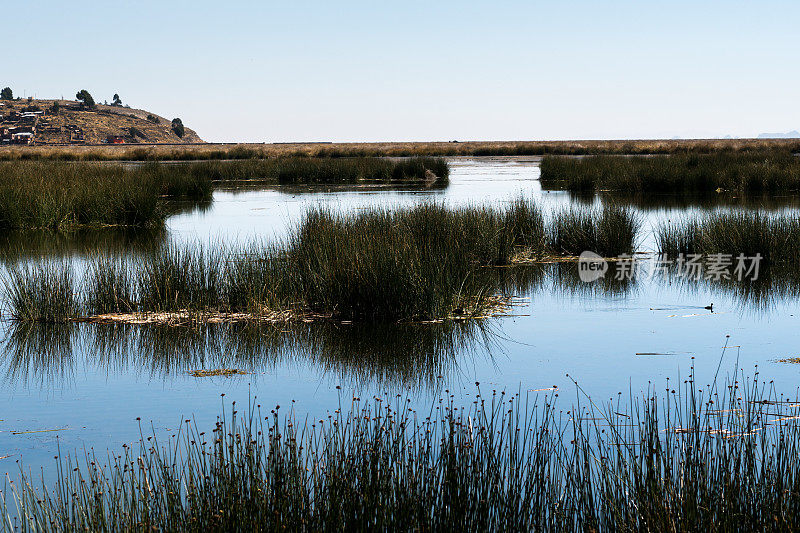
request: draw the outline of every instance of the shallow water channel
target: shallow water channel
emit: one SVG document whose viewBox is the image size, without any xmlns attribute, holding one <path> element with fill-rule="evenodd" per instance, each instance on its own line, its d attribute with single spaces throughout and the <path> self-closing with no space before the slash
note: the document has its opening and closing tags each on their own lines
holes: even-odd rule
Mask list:
<svg viewBox="0 0 800 533">
<path fill-rule="evenodd" d="M 640 273 L 631 281 L 582 283 L 574 263 L 541 267 L 526 277 L 511 315 L 475 324 L 432 326 L 387 326 L 327 325 L 292 329 L 222 326 L 201 331 L 170 328 L 108 328 L 86 325 L 57 328 L 19 328 L 4 315 L 0 321 L 0 473 L 18 474 L 18 462 L 52 480 L 55 454 L 93 448 L 102 455 L 139 441 L 138 416 L 147 434 L 170 435 L 183 419 L 194 417 L 200 428 L 211 428 L 225 401 L 246 405 L 250 397 L 263 406 L 294 410 L 300 419 L 318 420 L 352 398 L 405 394 L 419 407 L 444 394 L 455 394 L 456 401 L 471 402 L 479 381 L 481 390 L 533 391 L 557 386 L 567 409 L 576 393 L 574 378 L 590 396 L 600 400 L 685 378 L 694 364 L 700 383 L 738 366 L 774 382 L 779 391 L 795 396 L 800 378 L 800 366 L 778 360 L 800 356 L 800 310 L 795 292 L 778 290 L 749 294 L 715 283 L 684 283 Z M 398 206 L 433 200 L 452 205 L 506 202 L 521 194 L 534 197 L 547 213 L 574 203 L 602 203 L 604 198 L 575 198 L 562 191 L 541 191 L 537 158 L 522 158 L 452 158 L 451 183 L 444 189 L 392 189 L 378 186 L 297 188 L 232 186 L 217 190 L 210 206 L 187 206 L 168 219 L 166 231 L 137 234 L 114 232 L 65 236 L 21 234 L 4 244 L 29 259 L 44 256 L 80 261 L 89 253 L 128 254 L 172 241 L 208 245 L 280 238 L 310 205 L 325 204 L 346 211 L 375 205 Z M 652 228 L 662 221 L 701 210 L 757 208 L 773 211 L 797 209 L 794 197 L 744 202 L 734 199 L 685 199 L 653 197 L 628 201 L 643 221 L 640 251 L 653 252 Z M 238 368 L 248 373 L 229 377 L 193 377 L 190 369 Z"/>
</svg>

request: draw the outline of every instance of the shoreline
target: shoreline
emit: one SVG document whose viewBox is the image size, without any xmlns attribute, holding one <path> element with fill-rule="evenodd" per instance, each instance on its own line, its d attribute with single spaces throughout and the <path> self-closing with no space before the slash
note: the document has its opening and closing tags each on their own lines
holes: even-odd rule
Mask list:
<svg viewBox="0 0 800 533">
<path fill-rule="evenodd" d="M 293 156 L 318 157 L 344 157 L 367 156 L 397 157 L 418 155 L 439 156 L 467 156 L 612 155 L 630 155 L 690 153 L 711 153 L 725 151 L 786 150 L 796 152 L 800 151 L 800 139 L 759 139 L 755 139 L 617 140 L 519 141 L 365 142 L 347 143 L 215 143 L 173 144 L 133 144 L 111 145 L 107 144 L 7 146 L 0 146 L 0 160 L 43 159 L 100 161 L 201 160 L 267 158 Z"/>
</svg>

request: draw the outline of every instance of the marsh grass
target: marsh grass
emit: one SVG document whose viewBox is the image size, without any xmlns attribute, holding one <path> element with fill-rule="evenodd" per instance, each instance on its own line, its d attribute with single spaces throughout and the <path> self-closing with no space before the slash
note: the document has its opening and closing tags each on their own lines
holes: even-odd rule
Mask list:
<svg viewBox="0 0 800 533">
<path fill-rule="evenodd" d="M 8 271 L 4 283 L 6 300 L 10 308 L 11 318 L 17 321 L 48 323 L 66 322 L 72 318 L 81 315 L 72 267 L 64 262 L 44 261 L 36 264 L 27 263 L 11 267 Z"/>
<path fill-rule="evenodd" d="M 664 223 L 656 228 L 656 241 L 660 252 L 671 256 L 695 254 L 711 255 L 716 254 L 724 254 L 731 255 L 735 258 L 742 254 L 746 257 L 754 257 L 759 253 L 763 259 L 763 265 L 771 267 L 796 267 L 797 258 L 800 257 L 800 216 L 786 213 L 769 214 L 757 211 L 747 212 L 725 212 L 721 211 Z"/>
<path fill-rule="evenodd" d="M 472 402 L 461 407 L 449 395 L 417 411 L 403 395 L 365 400 L 343 398 L 318 419 L 301 422 L 277 406 L 268 413 L 254 400 L 241 415 L 234 403 L 207 432 L 187 419 L 174 437 L 163 443 L 141 429 L 141 443 L 106 458 L 89 451 L 82 460 L 70 455 L 56 458 L 57 479 L 52 486 L 36 489 L 34 476 L 22 473 L 19 485 L 11 485 L 9 498 L 18 510 L 18 518 L 3 521 L 25 532 L 44 529 L 106 531 L 163 529 L 173 531 L 353 530 L 578 531 L 785 531 L 799 528 L 800 482 L 796 461 L 800 440 L 796 403 L 760 380 L 736 374 L 724 385 L 698 386 L 693 371 L 682 386 L 653 389 L 602 404 L 587 397 L 576 383 L 577 398 L 565 413 L 558 399 L 559 391 L 510 395 L 477 391 Z"/>
<path fill-rule="evenodd" d="M 130 312 L 134 310 L 136 306 L 134 300 L 133 285 L 129 268 L 127 263 L 118 259 L 101 256 L 94 259 L 90 266 L 90 274 L 86 276 L 87 282 L 84 288 L 84 304 L 87 312 L 91 314 L 119 313 Z"/>
<path fill-rule="evenodd" d="M 143 226 L 160 224 L 170 212 L 164 198 L 203 202 L 211 199 L 215 182 L 237 180 L 256 180 L 278 183 L 355 183 L 372 180 L 380 182 L 399 181 L 435 181 L 446 184 L 449 174 L 448 164 L 440 158 L 413 158 L 405 160 L 392 160 L 379 158 L 315 159 L 301 158 L 284 158 L 267 160 L 249 159 L 230 161 L 212 161 L 177 164 L 152 162 L 141 164 L 70 163 L 47 161 L 28 161 L 0 162 L 0 229 L 36 228 L 63 229 L 91 226 Z"/>
<path fill-rule="evenodd" d="M 269 312 L 289 311 L 291 316 L 305 315 L 363 322 L 430 321 L 450 318 L 478 316 L 502 303 L 521 277 L 491 267 L 508 265 L 524 254 L 526 260 L 542 259 L 552 253 L 581 253 L 585 248 L 615 256 L 633 248 L 637 226 L 628 212 L 608 207 L 604 211 L 575 211 L 558 216 L 548 232 L 541 210 L 529 200 L 519 198 L 502 207 L 481 206 L 451 208 L 429 202 L 414 207 L 388 211 L 382 207 L 344 214 L 326 208 L 311 208 L 284 242 L 228 250 L 223 244 L 208 250 L 192 247 L 166 247 L 122 263 L 97 259 L 71 296 L 81 309 L 89 315 L 115 312 L 249 313 L 257 317 Z M 40 283 L 38 270 L 12 276 L 5 290 L 10 294 L 25 293 Z M 567 241 L 577 219 L 591 235 Z M 52 275 L 73 275 L 68 265 L 55 265 Z M 35 315 L 16 313 L 19 319 L 35 319 Z M 74 309 L 64 319 L 81 316 Z M 573 252 L 570 246 L 587 246 Z"/>
<path fill-rule="evenodd" d="M 153 167 L 191 179 L 203 181 L 259 181 L 286 184 L 351 184 L 369 181 L 385 182 L 396 181 L 423 181 L 433 179 L 430 173 L 443 182 L 447 182 L 449 175 L 449 165 L 443 158 L 415 157 L 404 159 L 392 159 L 375 157 L 321 158 L 295 157 L 282 157 L 267 159 L 250 158 L 226 161 L 216 160 L 192 162 L 177 164 L 146 163 L 143 167 Z"/>
<path fill-rule="evenodd" d="M 7 229 L 37 228 L 50 229 L 66 229 L 89 226 L 141 226 L 154 225 L 163 221 L 165 214 L 160 197 L 167 196 L 191 199 L 210 198 L 211 184 L 207 180 L 197 179 L 182 173 L 170 172 L 162 166 L 154 164 L 132 169 L 117 165 L 45 162 L 0 163 L 0 228 Z"/>
<path fill-rule="evenodd" d="M 445 159 L 430 157 L 415 157 L 399 160 L 361 157 L 361 158 L 324 159 L 316 158 L 293 158 L 273 160 L 266 164 L 272 166 L 273 175 L 278 182 L 284 184 L 307 183 L 355 183 L 368 180 L 381 182 L 414 180 L 421 181 L 438 179 L 445 182 L 449 179 L 449 167 Z"/>
<path fill-rule="evenodd" d="M 585 251 L 591 251 L 603 257 L 613 257 L 634 252 L 637 236 L 642 223 L 631 210 L 613 205 L 606 205 L 600 208 L 580 208 L 572 207 L 555 212 L 548 226 L 548 247 L 559 255 L 576 256 Z"/>
<path fill-rule="evenodd" d="M 717 190 L 734 191 L 740 193 L 773 193 L 779 191 L 800 190 L 800 159 L 788 150 L 771 150 L 739 153 L 735 152 L 725 152 L 710 154 L 678 154 L 647 157 L 596 156 L 580 158 L 549 156 L 544 158 L 541 164 L 541 184 L 548 188 L 561 188 L 576 192 L 602 190 L 624 191 L 632 193 L 650 192 L 693 193 L 709 193 Z"/>
</svg>

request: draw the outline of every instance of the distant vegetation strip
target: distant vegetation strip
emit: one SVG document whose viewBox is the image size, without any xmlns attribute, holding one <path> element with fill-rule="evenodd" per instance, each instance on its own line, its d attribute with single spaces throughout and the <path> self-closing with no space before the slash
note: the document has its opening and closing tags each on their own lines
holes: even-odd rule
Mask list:
<svg viewBox="0 0 800 533">
<path fill-rule="evenodd" d="M 166 160 L 178 161 L 288 157 L 318 157 L 322 158 L 357 157 L 462 156 L 517 156 L 621 154 L 625 155 L 742 152 L 773 150 L 800 152 L 800 139 L 711 139 L 707 140 L 620 140 L 600 141 L 586 140 L 564 141 L 495 141 L 427 142 L 345 143 L 286 143 L 264 144 L 222 144 L 119 146 L 46 146 L 12 147 L 0 149 L 0 160 L 99 160 L 108 161 L 131 160 L 141 161 Z"/>
<path fill-rule="evenodd" d="M 79 162 L 75 163 L 54 161 L 20 161 L 0 163 L 0 228 L 8 229 L 31 228 L 63 229 L 86 226 L 147 226 L 161 223 L 168 212 L 162 198 L 210 200 L 215 181 L 252 179 L 278 183 L 355 183 L 366 180 L 447 182 L 450 168 L 444 159 L 422 157 L 398 160 L 379 158 L 319 159 L 287 158 L 263 160 L 212 161 L 175 164 L 152 162 L 141 165 L 131 165 Z"/>
<path fill-rule="evenodd" d="M 230 161 L 208 161 L 171 165 L 175 172 L 184 173 L 200 178 L 216 181 L 237 180 L 255 180 L 288 184 L 315 184 L 357 183 L 364 181 L 388 182 L 395 181 L 429 181 L 448 182 L 450 170 L 448 164 L 444 159 L 435 157 L 415 157 L 404 159 L 391 159 L 376 157 L 360 157 L 333 159 L 322 159 L 291 157 L 282 157 L 271 159 L 241 159 Z"/>
<path fill-rule="evenodd" d="M 545 157 L 541 164 L 541 182 L 544 187 L 564 189 L 577 192 L 586 192 L 600 190 L 619 190 L 633 192 L 707 192 L 718 190 L 753 193 L 800 190 L 800 159 L 787 150 L 773 150 L 735 153 L 657 155 L 650 157 L 595 156 L 582 158 L 551 156 Z"/>
<path fill-rule="evenodd" d="M 47 486 L 20 464 L 20 482 L 8 485 L 8 497 L 1 500 L 2 522 L 8 531 L 268 531 L 410 531 L 791 531 L 797 529 L 797 510 L 800 506 L 800 471 L 796 466 L 800 432 L 794 403 L 758 378 L 735 374 L 725 383 L 699 387 L 692 371 L 679 387 L 649 390 L 605 402 L 588 397 L 579 386 L 573 404 L 564 406 L 554 386 L 514 395 L 477 389 L 464 407 L 447 395 L 419 408 L 405 395 L 387 395 L 368 400 L 340 397 L 325 414 L 304 421 L 291 407 L 250 405 L 224 408 L 213 427 L 205 428 L 188 418 L 164 441 L 142 428 L 140 441 L 117 452 L 96 450 L 56 458 L 56 480 Z"/>
<path fill-rule="evenodd" d="M 611 256 L 634 251 L 638 224 L 630 211 L 614 207 L 565 211 L 545 220 L 537 205 L 521 197 L 503 208 L 481 207 L 450 208 L 432 203 L 394 211 L 378 208 L 343 215 L 324 208 L 311 209 L 283 243 L 255 245 L 247 249 L 230 249 L 221 244 L 208 251 L 198 247 L 167 248 L 128 262 L 98 258 L 79 281 L 70 264 L 54 262 L 11 266 L 5 288 L 11 316 L 18 321 L 59 322 L 112 313 L 153 313 L 186 312 L 198 314 L 243 313 L 254 318 L 281 315 L 288 319 L 312 317 L 369 322 L 424 321 L 480 316 L 495 309 L 504 293 L 503 278 L 492 266 L 512 264 L 517 258 L 540 259 L 552 254 L 577 255 L 589 248 Z"/>
</svg>

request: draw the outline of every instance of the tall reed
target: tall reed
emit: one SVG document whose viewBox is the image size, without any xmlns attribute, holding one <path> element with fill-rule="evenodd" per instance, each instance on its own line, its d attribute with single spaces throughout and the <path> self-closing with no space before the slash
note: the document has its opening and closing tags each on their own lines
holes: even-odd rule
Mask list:
<svg viewBox="0 0 800 533">
<path fill-rule="evenodd" d="M 680 254 L 727 254 L 735 258 L 742 254 L 749 258 L 760 254 L 764 265 L 795 267 L 800 256 L 800 216 L 793 214 L 769 214 L 757 211 L 749 212 L 725 212 L 721 211 L 663 223 L 656 230 L 656 240 L 660 252 L 672 256 Z"/>
<path fill-rule="evenodd" d="M 129 170 L 119 165 L 41 162 L 0 163 L 0 228 L 8 229 L 29 228 L 63 229 L 84 226 L 144 226 L 161 222 L 166 214 L 159 197 L 164 195 L 196 199 L 211 197 L 211 183 L 172 171 L 155 164 Z"/>
<path fill-rule="evenodd" d="M 632 251 L 638 226 L 632 214 L 611 206 L 601 211 L 588 210 L 559 213 L 547 224 L 539 208 L 529 200 L 519 198 L 502 207 L 479 206 L 451 208 L 431 202 L 396 210 L 376 208 L 345 214 L 325 208 L 311 208 L 284 242 L 230 250 L 221 245 L 208 250 L 191 247 L 166 247 L 133 259 L 126 265 L 99 260 L 88 271 L 82 285 L 86 296 L 73 296 L 89 314 L 123 310 L 143 312 L 180 311 L 265 313 L 283 311 L 320 317 L 371 322 L 422 321 L 480 314 L 498 303 L 496 297 L 514 293 L 514 281 L 491 266 L 507 265 L 523 254 L 526 259 L 540 259 L 552 253 L 574 255 L 588 249 L 609 257 Z M 37 284 L 36 277 L 15 276 L 6 291 L 26 291 L 29 284 Z"/>
<path fill-rule="evenodd" d="M 555 213 L 548 227 L 548 240 L 550 249 L 559 254 L 576 256 L 585 251 L 590 251 L 606 258 L 624 254 L 632 254 L 636 245 L 636 239 L 641 223 L 632 211 L 615 205 L 606 205 L 601 208 L 578 208 L 572 207 Z"/>
<path fill-rule="evenodd" d="M 64 322 L 80 315 L 80 308 L 72 270 L 65 262 L 43 261 L 36 264 L 26 263 L 10 267 L 4 280 L 5 298 L 10 308 L 11 317 L 18 321 L 51 323 Z"/>
<path fill-rule="evenodd" d="M 57 458 L 58 479 L 53 486 L 37 490 L 34 477 L 24 474 L 9 496 L 19 510 L 17 525 L 24 532 L 44 529 L 106 531 L 160 529 L 174 531 L 346 530 L 683 531 L 785 531 L 799 528 L 800 478 L 795 459 L 800 448 L 800 426 L 788 400 L 756 377 L 733 376 L 724 384 L 699 387 L 692 372 L 681 387 L 645 391 L 603 404 L 586 397 L 578 386 L 577 399 L 565 413 L 555 393 L 526 396 L 476 393 L 473 403 L 460 407 L 449 396 L 418 412 L 409 407 L 406 397 L 344 400 L 318 419 L 303 424 L 277 406 L 266 414 L 254 401 L 241 416 L 235 403 L 208 433 L 187 419 L 175 438 L 164 443 L 142 432 L 141 443 L 107 459 L 90 451 L 82 461 L 71 456 Z"/>
</svg>

